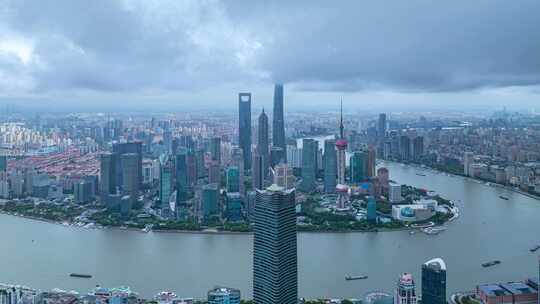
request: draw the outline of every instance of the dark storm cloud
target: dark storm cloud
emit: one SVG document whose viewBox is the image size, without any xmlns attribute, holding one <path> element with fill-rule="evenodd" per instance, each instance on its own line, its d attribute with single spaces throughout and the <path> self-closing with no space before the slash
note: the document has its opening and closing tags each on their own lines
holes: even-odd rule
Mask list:
<svg viewBox="0 0 540 304">
<path fill-rule="evenodd" d="M 540 83 L 540 1 L 493 1 L 350 1 L 326 2 L 321 6 L 314 6 L 312 1 L 295 1 L 292 6 L 282 2 L 251 7 L 240 1 L 234 2 L 236 12 L 245 13 L 245 18 L 262 28 L 266 28 L 277 38 L 267 45 L 261 64 L 262 68 L 271 71 L 274 78 L 289 82 L 304 82 L 306 88 L 315 89 L 322 83 L 324 89 L 350 90 L 385 87 L 393 89 L 420 90 L 458 90 L 486 87 L 533 85 Z M 259 19 L 265 12 L 271 12 L 265 18 Z"/>
<path fill-rule="evenodd" d="M 291 83 L 299 90 L 354 91 L 365 90 L 422 91 L 459 91 L 487 87 L 528 86 L 540 84 L 540 1 L 527 0 L 517 1 L 488 0 L 466 1 L 243 1 L 194 0 L 176 1 L 127 0 L 59 1 L 0 0 L 0 81 L 0 91 L 28 91 L 39 92 L 84 89 L 108 92 L 147 89 L 169 91 L 199 90 L 234 83 L 270 82 L 277 81 Z M 20 53 L 26 48 L 30 50 L 29 56 Z"/>
</svg>

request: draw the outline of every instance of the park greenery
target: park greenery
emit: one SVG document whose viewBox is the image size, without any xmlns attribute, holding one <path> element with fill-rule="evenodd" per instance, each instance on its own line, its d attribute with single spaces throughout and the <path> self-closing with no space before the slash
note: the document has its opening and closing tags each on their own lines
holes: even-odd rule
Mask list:
<svg viewBox="0 0 540 304">
<path fill-rule="evenodd" d="M 36 202 L 30 199 L 25 200 L 9 201 L 0 206 L 0 211 L 23 216 L 58 222 L 77 223 L 93 223 L 99 226 L 108 227 L 122 227 L 136 229 L 144 229 L 149 227 L 153 230 L 160 231 L 201 231 L 206 230 L 244 233 L 251 232 L 253 227 L 247 218 L 240 221 L 229 221 L 224 217 L 217 215 L 207 218 L 202 221 L 194 217 L 184 218 L 180 220 L 172 218 L 165 218 L 152 214 L 147 213 L 141 206 L 124 214 L 119 209 L 109 209 L 98 203 L 87 205 L 81 205 L 72 203 Z M 314 193 L 306 195 L 298 215 L 297 231 L 308 232 L 372 232 L 405 229 L 404 223 L 391 219 L 392 204 L 384 199 L 379 199 L 376 206 L 378 215 L 388 218 L 384 221 L 369 220 L 357 216 L 356 211 L 366 209 L 367 195 L 355 195 L 351 197 L 352 205 L 352 210 L 347 212 L 336 212 L 327 206 L 333 203 L 322 195 Z M 403 184 L 402 191 L 404 199 L 400 204 L 406 204 L 411 203 L 415 200 L 427 197 L 428 191 Z M 438 225 L 444 224 L 453 214 L 437 213 L 425 222 L 433 222 Z M 453 205 L 450 201 L 437 195 L 431 196 L 440 205 Z"/>
</svg>

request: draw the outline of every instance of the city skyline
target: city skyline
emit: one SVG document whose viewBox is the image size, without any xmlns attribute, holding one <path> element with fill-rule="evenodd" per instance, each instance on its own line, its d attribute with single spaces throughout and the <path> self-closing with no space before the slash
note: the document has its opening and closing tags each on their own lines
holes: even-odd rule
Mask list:
<svg viewBox="0 0 540 304">
<path fill-rule="evenodd" d="M 0 0 L 0 304 L 540 304 L 540 104 L 540 2 L 493 0 L 438 2 L 321 1 L 257 2 L 242 0 L 98 0 L 87 2 L 76 0 Z"/>
</svg>

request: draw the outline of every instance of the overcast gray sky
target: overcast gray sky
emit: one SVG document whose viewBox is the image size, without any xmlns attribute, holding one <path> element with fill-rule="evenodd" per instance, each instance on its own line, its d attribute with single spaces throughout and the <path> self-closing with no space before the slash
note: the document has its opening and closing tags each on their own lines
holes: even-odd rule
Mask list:
<svg viewBox="0 0 540 304">
<path fill-rule="evenodd" d="M 66 107 L 139 107 L 174 108 L 188 106 L 236 107 L 237 91 L 253 91 L 255 106 L 270 105 L 273 82 L 286 83 L 286 101 L 290 107 L 333 107 L 342 95 L 347 105 L 359 107 L 468 107 L 501 106 L 534 108 L 540 97 L 540 0 L 376 1 L 290 1 L 148 0 L 0 0 L 0 103 L 27 104 Z"/>
</svg>

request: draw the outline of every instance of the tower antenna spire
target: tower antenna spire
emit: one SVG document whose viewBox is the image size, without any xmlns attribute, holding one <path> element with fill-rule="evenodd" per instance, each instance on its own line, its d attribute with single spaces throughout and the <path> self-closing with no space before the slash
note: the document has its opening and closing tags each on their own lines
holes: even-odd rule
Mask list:
<svg viewBox="0 0 540 304">
<path fill-rule="evenodd" d="M 340 139 L 344 139 L 344 133 L 343 116 L 343 100 L 341 96 L 340 105 Z"/>
</svg>

